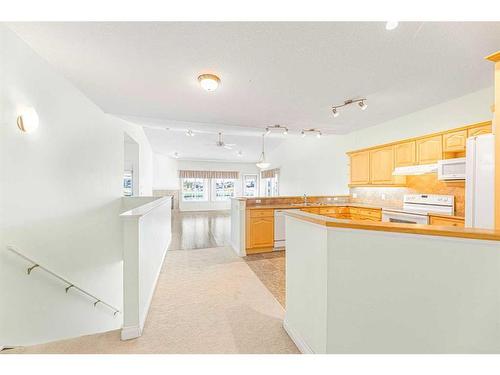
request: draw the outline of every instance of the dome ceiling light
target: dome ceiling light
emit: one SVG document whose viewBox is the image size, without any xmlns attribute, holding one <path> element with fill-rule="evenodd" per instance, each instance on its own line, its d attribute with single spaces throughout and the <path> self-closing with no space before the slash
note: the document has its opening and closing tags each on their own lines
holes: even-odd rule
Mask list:
<svg viewBox="0 0 500 375">
<path fill-rule="evenodd" d="M 270 163 L 266 161 L 265 153 L 265 149 L 264 144 L 265 134 L 263 134 L 262 137 L 262 151 L 259 160 L 256 164 L 257 167 L 261 169 L 264 169 L 269 167 L 270 165 Z"/>
<path fill-rule="evenodd" d="M 399 24 L 399 22 L 397 21 L 388 21 L 385 26 L 386 30 L 393 30 L 397 28 Z"/>
<path fill-rule="evenodd" d="M 280 130 L 284 136 L 288 134 L 288 128 L 285 126 L 278 125 L 274 125 L 272 126 L 267 126 L 266 129 L 266 133 L 264 134 L 268 135 L 274 130 Z"/>
<path fill-rule="evenodd" d="M 213 74 L 203 74 L 199 76 L 198 77 L 198 81 L 203 89 L 209 92 L 215 91 L 218 87 L 220 85 L 221 81 L 219 77 Z"/>
<path fill-rule="evenodd" d="M 350 99 L 343 102 L 345 103 L 338 105 L 332 106 L 332 110 L 333 116 L 334 118 L 339 116 L 340 112 L 339 113 L 339 108 L 341 108 L 347 106 L 351 104 L 358 103 L 359 108 L 364 111 L 367 107 L 367 99 L 365 98 L 361 98 L 359 99 Z"/>
</svg>

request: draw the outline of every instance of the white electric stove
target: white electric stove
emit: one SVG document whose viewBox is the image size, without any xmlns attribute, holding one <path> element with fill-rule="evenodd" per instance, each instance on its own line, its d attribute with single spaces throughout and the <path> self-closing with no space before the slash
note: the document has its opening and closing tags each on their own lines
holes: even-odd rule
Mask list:
<svg viewBox="0 0 500 375">
<path fill-rule="evenodd" d="M 403 196 L 403 207 L 400 209 L 382 209 L 382 221 L 385 222 L 407 223 L 420 224 L 428 224 L 429 220 L 428 215 L 430 213 L 434 213 L 446 215 L 454 215 L 454 196 L 446 195 L 416 194 L 411 194 Z"/>
</svg>

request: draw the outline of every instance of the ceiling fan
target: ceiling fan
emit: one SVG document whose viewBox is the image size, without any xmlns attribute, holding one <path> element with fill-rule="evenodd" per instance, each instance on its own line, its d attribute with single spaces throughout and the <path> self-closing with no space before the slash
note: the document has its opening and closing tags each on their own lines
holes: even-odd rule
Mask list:
<svg viewBox="0 0 500 375">
<path fill-rule="evenodd" d="M 231 150 L 233 146 L 237 145 L 235 144 L 225 143 L 223 139 L 223 136 L 222 132 L 219 132 L 218 135 L 218 141 L 216 142 L 216 146 L 218 147 L 222 147 Z"/>
</svg>

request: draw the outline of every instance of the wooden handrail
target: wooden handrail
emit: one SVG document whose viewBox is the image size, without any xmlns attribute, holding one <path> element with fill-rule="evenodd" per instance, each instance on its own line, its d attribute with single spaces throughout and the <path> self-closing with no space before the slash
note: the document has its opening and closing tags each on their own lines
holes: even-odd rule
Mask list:
<svg viewBox="0 0 500 375">
<path fill-rule="evenodd" d="M 27 274 L 30 275 L 34 268 L 39 268 L 68 285 L 65 288 L 66 293 L 72 288 L 79 290 L 82 293 L 88 296 L 94 300 L 93 304 L 95 308 L 95 306 L 100 303 L 113 310 L 113 315 L 116 316 L 121 311 L 110 304 L 107 303 L 100 298 L 90 293 L 66 279 L 45 267 L 41 265 L 36 261 L 26 256 L 14 247 L 9 245 L 6 249 L 17 255 L 34 265 L 27 269 Z"/>
</svg>

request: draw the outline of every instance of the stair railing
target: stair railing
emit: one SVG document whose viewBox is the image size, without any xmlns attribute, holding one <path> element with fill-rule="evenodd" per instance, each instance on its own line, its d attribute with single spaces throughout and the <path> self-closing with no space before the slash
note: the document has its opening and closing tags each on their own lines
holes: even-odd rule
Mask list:
<svg viewBox="0 0 500 375">
<path fill-rule="evenodd" d="M 38 268 L 48 273 L 54 277 L 61 281 L 67 285 L 65 288 L 67 294 L 70 289 L 75 289 L 88 296 L 94 300 L 93 305 L 95 308 L 99 303 L 107 307 L 113 311 L 113 317 L 120 313 L 120 310 L 110 304 L 107 303 L 100 298 L 90 293 L 66 279 L 45 267 L 41 265 L 37 262 L 21 253 L 15 247 L 11 246 L 7 246 L 7 249 L 20 257 L 33 264 L 31 267 L 27 268 L 27 275 L 31 275 L 32 271 Z"/>
</svg>

